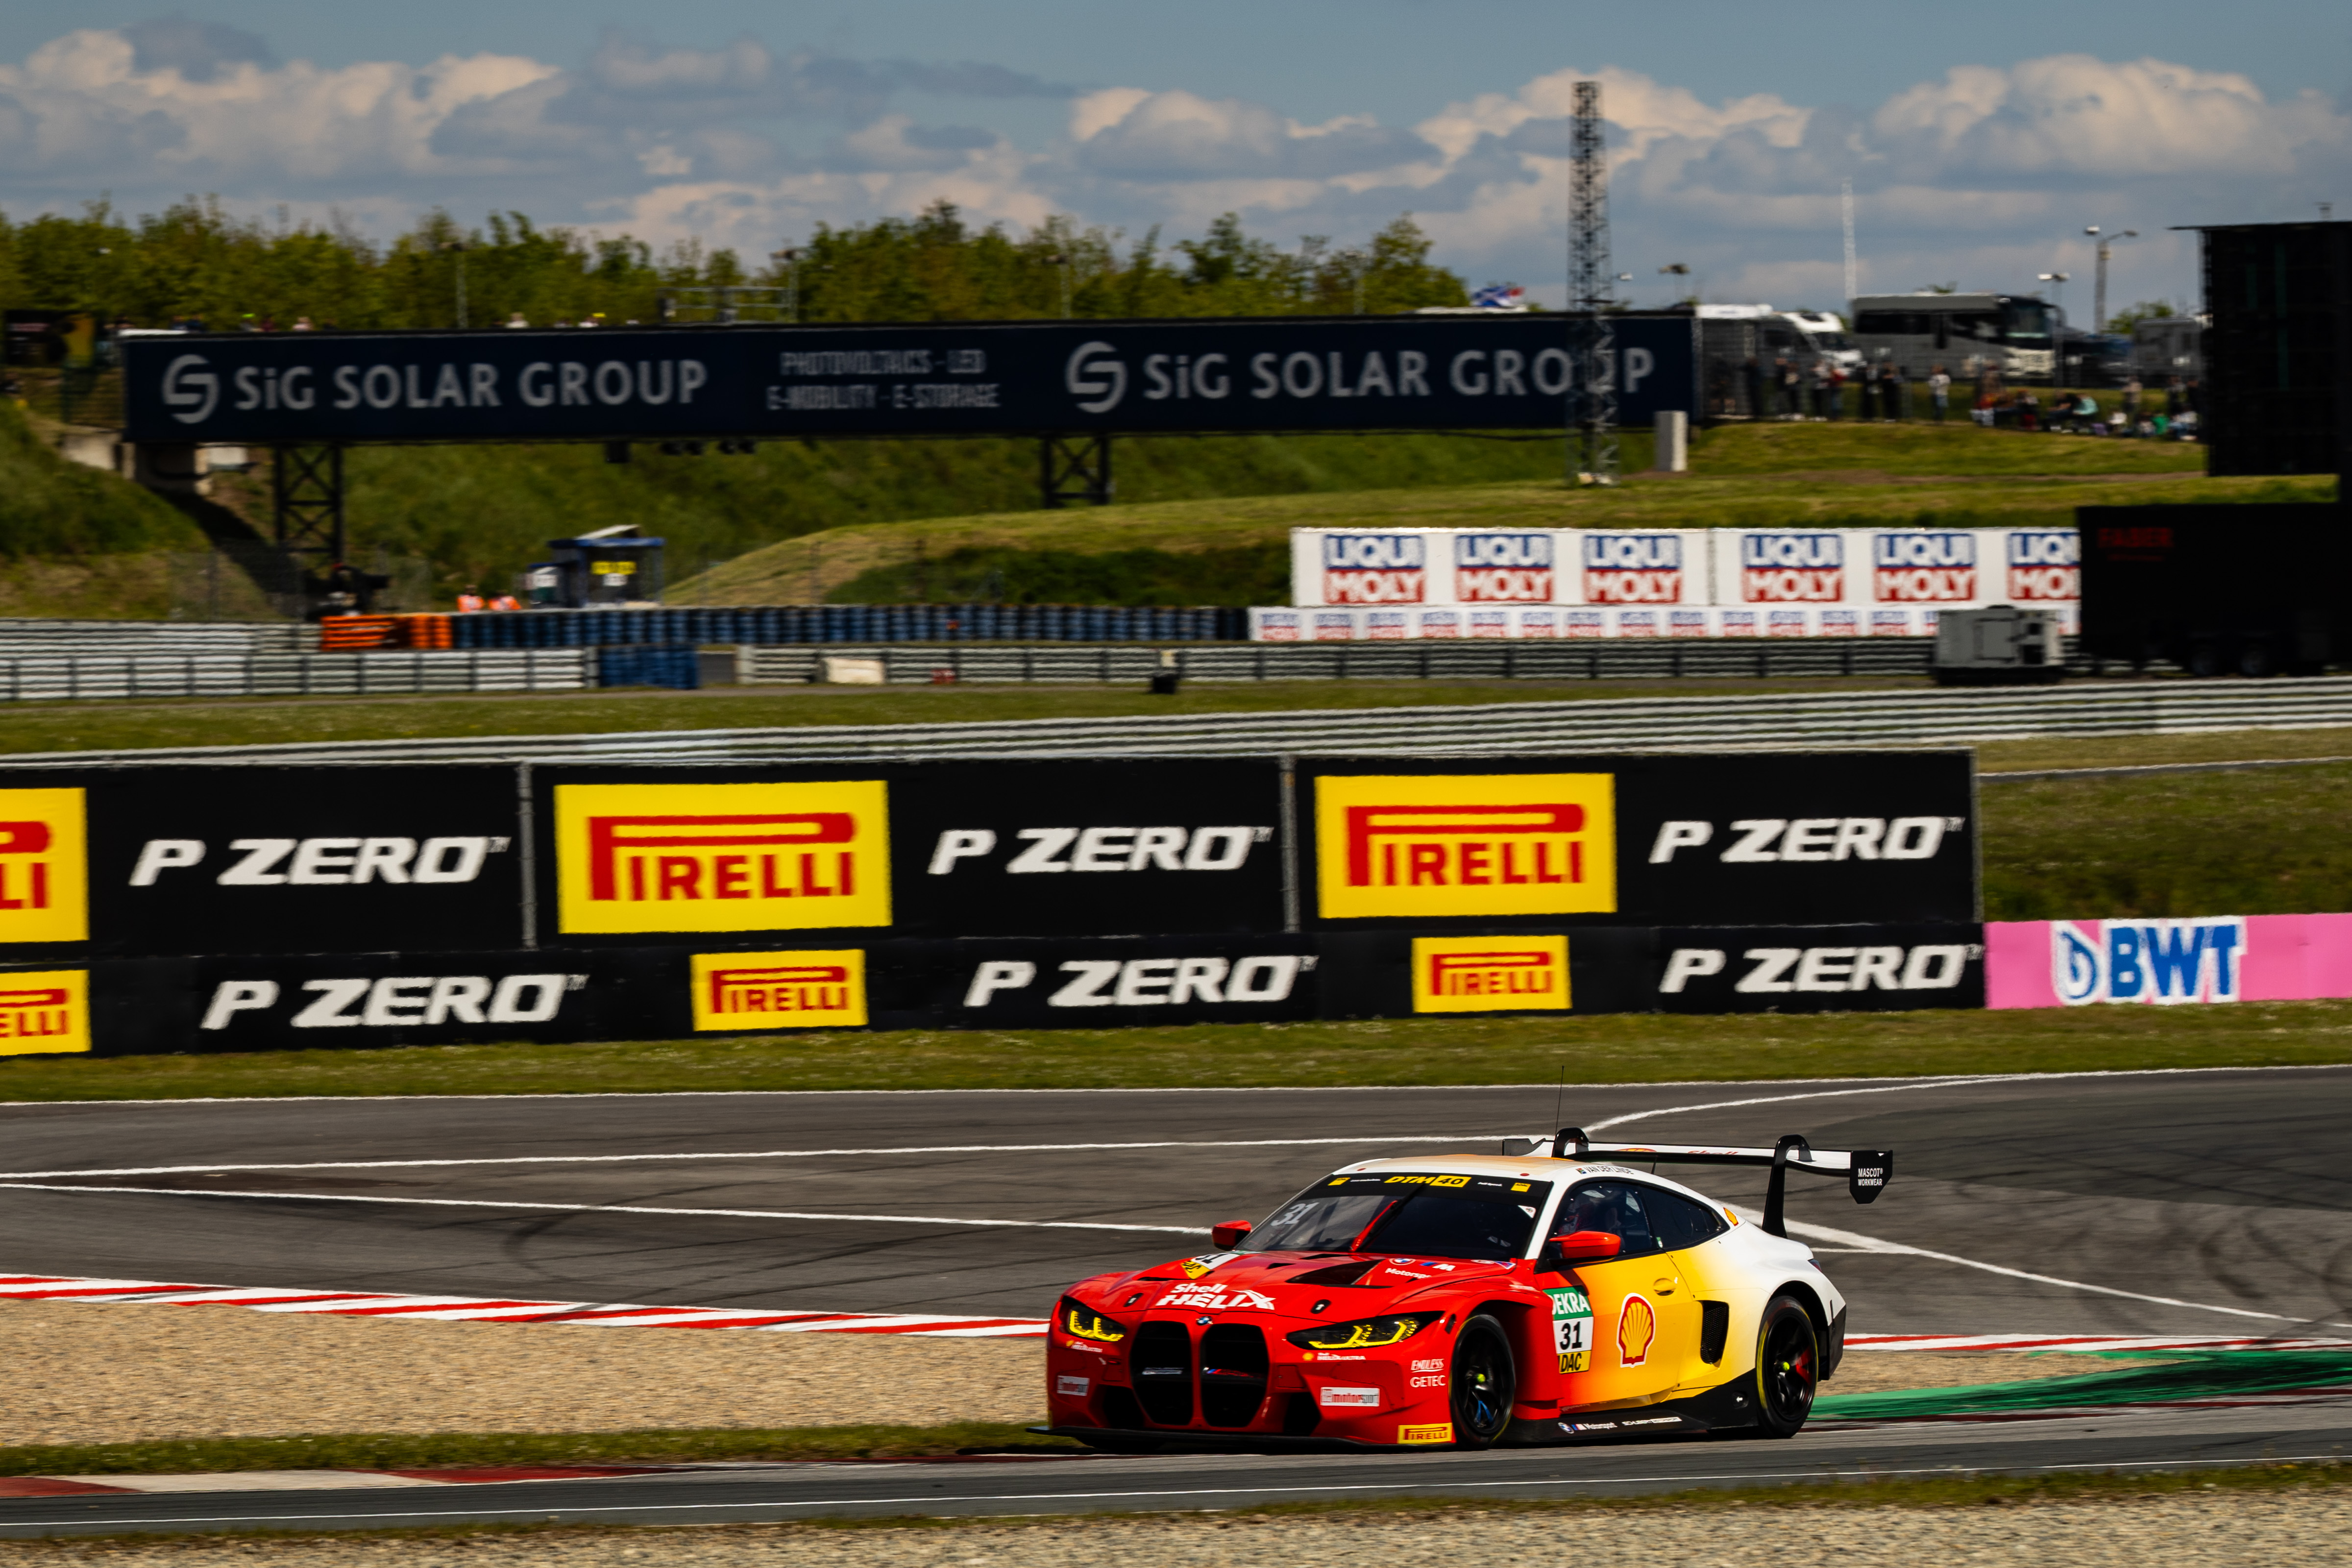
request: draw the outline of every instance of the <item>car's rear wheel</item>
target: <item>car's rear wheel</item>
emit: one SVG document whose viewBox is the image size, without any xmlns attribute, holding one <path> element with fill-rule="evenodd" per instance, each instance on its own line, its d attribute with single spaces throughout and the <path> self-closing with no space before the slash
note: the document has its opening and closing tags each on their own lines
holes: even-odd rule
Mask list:
<svg viewBox="0 0 2352 1568">
<path fill-rule="evenodd" d="M 1482 1449 L 1492 1446 L 1508 1426 L 1516 1394 L 1516 1364 L 1507 1335 L 1494 1316 L 1480 1314 L 1468 1318 L 1457 1337 L 1449 1382 L 1454 1442 L 1457 1446 Z"/>
<path fill-rule="evenodd" d="M 1759 1435 L 1776 1437 L 1791 1437 L 1804 1426 L 1814 1402 L 1820 1366 L 1819 1337 L 1811 1315 L 1794 1297 L 1780 1294 L 1771 1300 L 1762 1316 L 1759 1330 L 1757 1366 Z"/>
</svg>

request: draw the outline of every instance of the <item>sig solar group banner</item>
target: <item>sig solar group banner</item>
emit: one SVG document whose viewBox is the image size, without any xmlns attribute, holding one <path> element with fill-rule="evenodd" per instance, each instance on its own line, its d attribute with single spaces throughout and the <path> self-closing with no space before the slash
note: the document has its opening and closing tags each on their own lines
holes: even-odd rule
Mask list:
<svg viewBox="0 0 2352 1568">
<path fill-rule="evenodd" d="M 553 331 L 128 336 L 124 342 L 126 434 L 137 443 L 385 442 L 1385 428 L 1563 428 L 1577 372 L 1569 340 L 1573 318 L 1558 314 L 842 326 L 755 325 Z M 1616 317 L 1612 374 L 1621 421 L 1647 426 L 1660 410 L 1697 410 L 1696 321 L 1686 312 Z"/>
<path fill-rule="evenodd" d="M 1982 994 L 1970 759 L 1955 752 L 1689 757 L 1038 760 L 704 767 L 461 764 L 0 768 L 0 1052 L 174 1050 L 497 1038 L 609 1039 L 716 1032 L 1355 1017 L 1466 1011 L 1740 1010 L 1973 1005 Z"/>
</svg>

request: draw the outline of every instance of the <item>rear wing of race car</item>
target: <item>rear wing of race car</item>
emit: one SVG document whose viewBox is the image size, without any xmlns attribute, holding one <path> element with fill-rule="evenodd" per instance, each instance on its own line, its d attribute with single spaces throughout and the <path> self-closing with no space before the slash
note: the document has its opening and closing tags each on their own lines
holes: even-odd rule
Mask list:
<svg viewBox="0 0 2352 1568">
<path fill-rule="evenodd" d="M 1550 1139 L 1511 1139 L 1504 1143 L 1504 1153 L 1581 1160 L 1604 1159 L 1633 1163 L 1767 1167 L 1771 1171 L 1762 1226 L 1769 1234 L 1785 1237 L 1784 1203 L 1787 1173 L 1791 1170 L 1821 1177 L 1845 1176 L 1853 1202 L 1865 1205 L 1874 1201 L 1892 1179 L 1894 1152 L 1812 1150 L 1803 1134 L 1783 1134 L 1770 1149 L 1682 1145 L 1595 1142 L 1580 1128 L 1561 1129 Z"/>
</svg>

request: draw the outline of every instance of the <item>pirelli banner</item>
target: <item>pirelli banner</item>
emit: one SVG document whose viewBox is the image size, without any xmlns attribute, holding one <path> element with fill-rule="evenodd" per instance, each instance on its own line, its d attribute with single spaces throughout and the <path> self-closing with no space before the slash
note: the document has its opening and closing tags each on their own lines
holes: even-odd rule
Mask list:
<svg viewBox="0 0 2352 1568">
<path fill-rule="evenodd" d="M 1344 1017 L 1473 1010 L 1788 1009 L 1979 1005 L 1972 776 L 1966 752 L 1450 759 L 1040 760 L 756 766 L 430 765 L 0 769 L 0 1050 L 153 1051 L 446 1039 L 600 1039 L 725 1031 Z"/>
</svg>

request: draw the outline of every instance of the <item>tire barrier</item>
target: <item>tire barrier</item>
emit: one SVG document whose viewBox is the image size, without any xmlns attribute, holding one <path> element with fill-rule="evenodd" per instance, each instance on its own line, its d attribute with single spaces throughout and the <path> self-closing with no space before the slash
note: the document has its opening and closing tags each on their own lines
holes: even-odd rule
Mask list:
<svg viewBox="0 0 2352 1568">
<path fill-rule="evenodd" d="M 949 605 L 943 604 L 677 607 L 615 610 L 486 612 L 448 617 L 449 646 L 457 649 L 588 647 L 659 644 L 777 646 L 793 644 L 1032 642 L 1133 643 L 1237 642 L 1247 638 L 1247 611 L 1239 608 L 1034 605 Z"/>
</svg>

